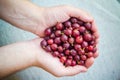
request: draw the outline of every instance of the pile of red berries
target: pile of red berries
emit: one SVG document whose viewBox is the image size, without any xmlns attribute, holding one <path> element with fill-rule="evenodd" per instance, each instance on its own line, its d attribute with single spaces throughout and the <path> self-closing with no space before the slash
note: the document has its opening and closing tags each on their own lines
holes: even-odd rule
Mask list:
<svg viewBox="0 0 120 80">
<path fill-rule="evenodd" d="M 96 38 L 93 31 L 92 30 L 92 24 L 88 22 L 84 22 L 76 18 L 73 17 L 68 20 L 62 23 L 58 23 L 54 26 L 46 29 L 44 33 L 45 33 L 45 35 L 44 40 L 41 41 L 41 45 L 44 50 L 51 53 L 54 56 L 59 58 L 62 63 L 66 66 L 84 65 L 85 65 L 85 60 L 86 62 L 87 58 L 93 57 L 93 56 L 97 49 L 96 48 Z"/>
</svg>

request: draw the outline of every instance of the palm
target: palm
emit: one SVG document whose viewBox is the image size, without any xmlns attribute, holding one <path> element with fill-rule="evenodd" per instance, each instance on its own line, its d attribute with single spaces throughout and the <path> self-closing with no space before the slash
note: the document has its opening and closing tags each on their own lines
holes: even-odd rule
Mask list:
<svg viewBox="0 0 120 80">
<path fill-rule="evenodd" d="M 66 67 L 60 62 L 58 58 L 53 57 L 50 53 L 48 53 L 41 48 L 40 45 L 40 41 L 43 39 L 37 38 L 39 39 L 34 39 L 32 42 L 34 46 L 33 47 L 34 52 L 33 50 L 33 52 L 37 54 L 37 59 L 36 57 L 37 61 L 37 66 L 38 66 L 51 73 L 56 76 L 62 76 L 73 75 L 78 74 L 78 73 L 87 71 L 87 68 L 83 66 L 78 65 L 80 66 L 70 67 Z M 86 65 L 88 67 L 89 67 L 93 64 L 94 60 L 95 59 L 91 58 L 87 60 Z"/>
</svg>

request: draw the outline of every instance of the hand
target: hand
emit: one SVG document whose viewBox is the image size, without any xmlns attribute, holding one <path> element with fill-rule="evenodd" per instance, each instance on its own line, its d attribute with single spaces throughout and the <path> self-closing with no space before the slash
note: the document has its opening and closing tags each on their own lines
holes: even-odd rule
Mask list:
<svg viewBox="0 0 120 80">
<path fill-rule="evenodd" d="M 49 53 L 43 50 L 40 45 L 40 41 L 43 40 L 41 38 L 37 38 L 37 39 L 32 40 L 30 45 L 32 46 L 32 50 L 29 51 L 32 52 L 36 53 L 36 59 L 35 57 L 36 61 L 36 62 L 37 63 L 33 64 L 39 67 L 40 67 L 48 72 L 49 72 L 55 76 L 59 77 L 64 76 L 72 76 L 79 73 L 84 72 L 88 71 L 87 70 L 87 68 L 88 68 L 93 64 L 94 60 L 94 58 L 90 58 L 86 61 L 85 66 L 86 64 L 86 67 L 78 65 L 73 67 L 66 67 L 60 62 L 58 58 L 54 57 Z M 96 52 L 95 55 L 97 54 Z"/>
</svg>

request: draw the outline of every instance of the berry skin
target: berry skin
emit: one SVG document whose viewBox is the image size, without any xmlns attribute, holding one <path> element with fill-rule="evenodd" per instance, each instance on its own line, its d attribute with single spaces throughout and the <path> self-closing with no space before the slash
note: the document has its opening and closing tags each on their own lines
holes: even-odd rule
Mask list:
<svg viewBox="0 0 120 80">
<path fill-rule="evenodd" d="M 75 50 L 79 51 L 81 49 L 81 45 L 77 44 L 74 45 Z"/>
<path fill-rule="evenodd" d="M 53 32 L 50 36 L 50 38 L 54 39 L 55 38 L 55 34 Z"/>
<path fill-rule="evenodd" d="M 64 23 L 65 27 L 71 27 L 71 22 L 69 21 L 67 21 Z"/>
<path fill-rule="evenodd" d="M 77 23 L 79 21 L 75 18 L 73 17 L 70 19 L 72 23 Z"/>
<path fill-rule="evenodd" d="M 42 40 L 41 42 L 41 46 L 44 48 L 46 45 L 47 47 L 47 41 L 46 40 Z"/>
<path fill-rule="evenodd" d="M 88 59 L 87 58 L 86 55 L 81 55 L 81 59 L 84 60 Z"/>
<path fill-rule="evenodd" d="M 47 43 L 50 45 L 53 44 L 53 39 L 49 39 L 48 41 L 47 39 Z"/>
<path fill-rule="evenodd" d="M 64 29 L 64 33 L 69 36 L 72 34 L 72 30 L 70 29 L 66 29 L 65 31 Z"/>
<path fill-rule="evenodd" d="M 82 27 L 79 27 L 79 31 L 82 33 L 83 33 L 87 30 L 86 29 L 84 26 L 80 26 Z"/>
<path fill-rule="evenodd" d="M 68 40 L 68 36 L 67 36 L 63 34 L 61 37 L 61 41 L 64 42 L 66 42 Z"/>
<path fill-rule="evenodd" d="M 77 54 L 76 50 L 72 49 L 70 52 L 72 56 L 75 56 Z"/>
<path fill-rule="evenodd" d="M 67 49 L 70 47 L 70 44 L 68 43 L 64 43 L 63 46 L 66 50 Z"/>
<path fill-rule="evenodd" d="M 65 50 L 65 55 L 69 55 L 70 54 L 70 50 Z"/>
<path fill-rule="evenodd" d="M 73 61 L 72 59 L 71 66 L 75 66 L 76 65 L 76 61 L 74 59 Z"/>
<path fill-rule="evenodd" d="M 57 22 L 56 27 L 58 30 L 62 30 L 63 28 L 63 24 L 62 23 L 58 23 Z"/>
<path fill-rule="evenodd" d="M 45 35 L 48 36 L 51 34 L 51 29 L 49 28 L 48 27 L 45 31 Z"/>
<path fill-rule="evenodd" d="M 81 44 L 83 41 L 83 40 L 82 36 L 77 36 L 76 39 L 76 43 L 77 43 Z"/>
<path fill-rule="evenodd" d="M 59 52 L 58 51 L 54 51 L 52 55 L 55 57 L 58 57 L 59 56 Z"/>
<path fill-rule="evenodd" d="M 50 46 L 49 45 L 45 47 L 45 49 L 47 52 L 51 52 L 52 51 Z"/>
<path fill-rule="evenodd" d="M 88 45 L 88 50 L 91 51 L 93 51 L 94 47 L 90 45 L 89 47 Z"/>
<path fill-rule="evenodd" d="M 92 24 L 88 22 L 89 23 L 86 23 L 84 24 L 86 28 L 86 29 L 91 30 L 92 26 Z"/>
<path fill-rule="evenodd" d="M 60 58 L 60 62 L 65 63 L 67 59 L 65 58 L 67 57 L 63 56 Z"/>
<path fill-rule="evenodd" d="M 65 63 L 65 66 L 71 66 L 72 60 L 71 59 L 67 59 Z"/>
<path fill-rule="evenodd" d="M 58 48 L 57 44 L 52 44 L 51 47 L 51 49 L 55 51 L 56 49 L 57 51 L 57 46 Z"/>
<path fill-rule="evenodd" d="M 85 61 L 83 60 L 81 60 L 77 62 L 79 66 L 80 65 L 84 65 L 85 63 Z"/>
<path fill-rule="evenodd" d="M 89 57 L 93 57 L 93 53 L 92 52 L 88 52 L 87 55 Z"/>
<path fill-rule="evenodd" d="M 74 59 L 77 61 L 81 60 L 80 59 L 80 56 L 79 55 L 75 55 Z"/>
<path fill-rule="evenodd" d="M 61 37 L 61 31 L 59 30 L 58 29 L 55 33 L 55 35 L 59 37 L 60 35 Z"/>
<path fill-rule="evenodd" d="M 79 33 L 78 29 L 74 29 L 72 33 L 73 36 L 76 37 L 80 35 L 80 31 Z"/>
<path fill-rule="evenodd" d="M 58 49 L 59 52 L 63 52 L 63 50 L 62 46 L 59 46 Z"/>
<path fill-rule="evenodd" d="M 81 26 L 77 23 L 75 23 L 71 25 L 73 26 L 71 27 L 75 28 L 79 28 Z"/>
<path fill-rule="evenodd" d="M 70 44 L 73 44 L 75 40 L 74 39 L 72 36 L 71 38 L 68 39 L 70 40 L 68 40 Z"/>
<path fill-rule="evenodd" d="M 88 33 L 84 34 L 84 40 L 87 41 L 91 41 L 92 39 L 92 35 Z"/>
<path fill-rule="evenodd" d="M 88 47 L 88 42 L 84 41 L 82 43 L 82 47 L 84 48 Z"/>
<path fill-rule="evenodd" d="M 56 37 L 54 40 L 54 41 L 56 44 L 60 44 L 61 42 L 61 41 L 60 37 Z"/>
</svg>

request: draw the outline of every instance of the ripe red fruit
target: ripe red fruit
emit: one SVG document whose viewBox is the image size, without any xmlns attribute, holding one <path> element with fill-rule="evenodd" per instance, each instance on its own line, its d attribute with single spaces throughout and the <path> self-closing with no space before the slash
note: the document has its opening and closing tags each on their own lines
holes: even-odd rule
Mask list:
<svg viewBox="0 0 120 80">
<path fill-rule="evenodd" d="M 72 33 L 73 36 L 76 37 L 80 35 L 80 31 L 79 33 L 78 29 L 74 29 Z"/>
<path fill-rule="evenodd" d="M 65 50 L 65 55 L 69 55 L 70 54 L 70 50 Z"/>
<path fill-rule="evenodd" d="M 80 20 L 78 20 L 77 23 L 81 26 L 83 26 L 84 22 Z"/>
<path fill-rule="evenodd" d="M 61 41 L 66 42 L 68 40 L 68 36 L 67 36 L 63 34 L 61 37 Z"/>
<path fill-rule="evenodd" d="M 92 24 L 88 22 L 89 23 L 86 23 L 84 24 L 86 28 L 86 29 L 90 30 L 92 28 Z"/>
<path fill-rule="evenodd" d="M 73 44 L 74 42 L 74 38 L 72 37 L 70 37 L 69 40 L 68 40 L 70 44 Z"/>
<path fill-rule="evenodd" d="M 51 29 L 49 28 L 48 27 L 45 31 L 45 35 L 48 36 L 51 34 Z"/>
<path fill-rule="evenodd" d="M 65 66 L 71 66 L 72 61 L 73 60 L 69 59 L 67 61 L 66 59 Z"/>
<path fill-rule="evenodd" d="M 77 61 L 81 60 L 80 59 L 80 56 L 79 55 L 75 55 L 74 59 Z"/>
<path fill-rule="evenodd" d="M 75 28 L 79 28 L 81 26 L 77 23 L 75 23 L 71 25 L 73 26 L 71 27 Z"/>
<path fill-rule="evenodd" d="M 70 19 L 72 23 L 77 23 L 79 21 L 75 18 L 73 17 Z"/>
<path fill-rule="evenodd" d="M 84 40 L 87 41 L 91 41 L 92 39 L 92 35 L 88 33 L 84 34 Z"/>
<path fill-rule="evenodd" d="M 93 51 L 94 48 L 91 44 L 89 47 L 88 45 L 88 50 L 91 51 Z"/>
<path fill-rule="evenodd" d="M 53 32 L 50 36 L 50 38 L 54 39 L 55 38 L 55 34 Z"/>
<path fill-rule="evenodd" d="M 84 41 L 82 43 L 82 47 L 84 48 L 88 47 L 88 42 Z"/>
<path fill-rule="evenodd" d="M 81 49 L 81 45 L 77 44 L 74 45 L 75 50 L 79 51 Z"/>
<path fill-rule="evenodd" d="M 76 65 L 76 61 L 74 59 L 73 61 L 72 59 L 71 66 L 75 66 Z"/>
<path fill-rule="evenodd" d="M 59 46 L 58 49 L 59 52 L 63 52 L 63 50 L 62 46 Z"/>
<path fill-rule="evenodd" d="M 86 29 L 84 26 L 80 26 L 82 27 L 79 27 L 79 31 L 82 33 L 83 33 L 87 30 Z"/>
<path fill-rule="evenodd" d="M 70 47 L 70 44 L 68 43 L 64 43 L 63 46 L 66 50 L 67 49 Z"/>
<path fill-rule="evenodd" d="M 75 49 L 71 49 L 70 52 L 72 56 L 75 56 L 77 53 Z"/>
<path fill-rule="evenodd" d="M 69 55 L 68 58 L 69 59 L 71 59 L 72 61 L 73 57 L 74 56 Z"/>
<path fill-rule="evenodd" d="M 61 36 L 61 34 L 62 34 L 60 30 L 57 30 L 55 33 L 56 36 Z"/>
<path fill-rule="evenodd" d="M 81 59 L 84 60 L 88 59 L 87 58 L 86 55 L 81 55 Z"/>
<path fill-rule="evenodd" d="M 84 65 L 85 63 L 85 61 L 83 60 L 81 60 L 77 62 L 79 66 L 80 65 Z"/>
<path fill-rule="evenodd" d="M 53 39 L 48 39 L 47 42 L 49 45 L 53 44 Z"/>
<path fill-rule="evenodd" d="M 60 58 L 60 62 L 65 63 L 66 62 L 66 58 L 67 57 L 63 56 Z"/>
<path fill-rule="evenodd" d="M 41 45 L 44 49 L 46 45 L 47 47 L 47 41 L 46 40 L 42 40 L 41 43 Z"/>
<path fill-rule="evenodd" d="M 58 51 L 54 51 L 52 55 L 55 57 L 58 57 L 59 56 L 59 52 Z"/>
<path fill-rule="evenodd" d="M 89 22 L 84 22 L 74 17 L 73 17 L 68 20 L 62 23 L 60 23 L 60 22 L 55 25 L 51 27 L 46 29 L 44 33 L 45 35 L 44 40 L 42 40 L 40 44 L 43 49 L 48 52 L 52 52 L 50 53 L 55 57 L 59 58 L 62 63 L 67 67 L 67 66 L 71 66 L 80 65 L 85 66 L 85 63 L 87 59 L 92 57 L 96 55 L 95 54 L 97 50 L 96 45 L 97 45 L 96 40 L 95 31 L 92 30 L 92 24 Z"/>
<path fill-rule="evenodd" d="M 54 41 L 56 44 L 60 44 L 61 42 L 61 41 L 60 37 L 56 37 L 54 40 Z"/>
<path fill-rule="evenodd" d="M 65 27 L 71 27 L 71 22 L 69 21 L 67 21 L 64 23 Z"/>
<path fill-rule="evenodd" d="M 64 33 L 69 36 L 72 34 L 72 30 L 70 29 L 66 29 L 65 31 L 64 29 Z"/>
<path fill-rule="evenodd" d="M 93 53 L 92 52 L 88 52 L 87 55 L 89 57 L 93 57 Z"/>
<path fill-rule="evenodd" d="M 50 52 L 52 51 L 50 46 L 49 45 L 45 47 L 45 51 Z"/>
<path fill-rule="evenodd" d="M 58 23 L 57 22 L 56 27 L 58 30 L 62 30 L 63 28 L 63 24 L 62 23 Z"/>
<path fill-rule="evenodd" d="M 58 48 L 57 44 L 52 44 L 51 47 L 51 49 L 55 51 L 56 49 L 57 51 L 57 46 Z"/>
<path fill-rule="evenodd" d="M 83 41 L 83 37 L 81 36 L 77 36 L 76 39 L 76 43 L 77 43 L 81 44 Z"/>
<path fill-rule="evenodd" d="M 81 50 L 78 51 L 79 56 L 80 55 L 84 55 L 85 53 L 85 51 L 81 49 Z"/>
</svg>

